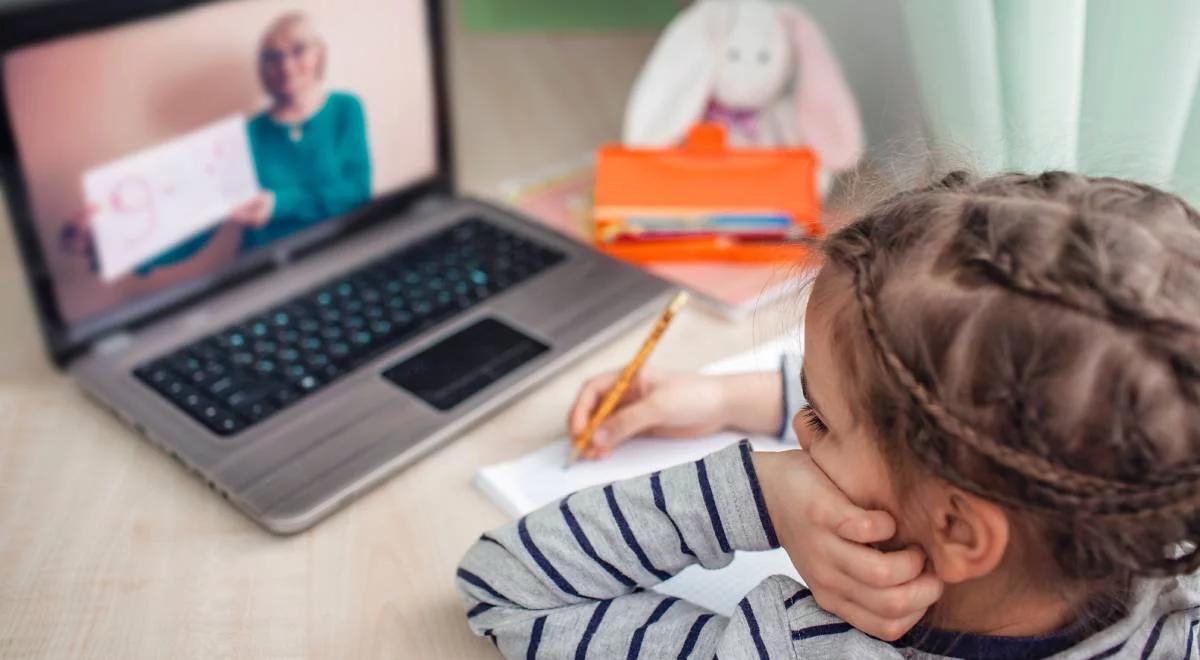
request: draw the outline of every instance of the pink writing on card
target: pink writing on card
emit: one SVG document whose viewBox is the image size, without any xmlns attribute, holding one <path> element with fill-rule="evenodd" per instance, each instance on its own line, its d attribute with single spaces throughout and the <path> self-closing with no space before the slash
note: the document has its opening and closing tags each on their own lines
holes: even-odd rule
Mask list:
<svg viewBox="0 0 1200 660">
<path fill-rule="evenodd" d="M 135 270 L 139 265 L 220 222 L 260 193 L 244 117 L 237 115 L 219 121 L 191 133 L 90 170 L 83 175 L 83 187 L 96 247 L 101 276 L 104 281 L 113 281 Z"/>
</svg>

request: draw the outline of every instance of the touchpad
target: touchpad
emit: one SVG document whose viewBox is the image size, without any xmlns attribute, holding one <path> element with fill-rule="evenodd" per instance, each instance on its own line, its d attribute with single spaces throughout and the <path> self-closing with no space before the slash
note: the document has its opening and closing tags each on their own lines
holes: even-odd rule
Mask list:
<svg viewBox="0 0 1200 660">
<path fill-rule="evenodd" d="M 486 318 L 464 329 L 386 371 L 383 375 L 386 379 L 415 395 L 439 410 L 446 411 L 549 349 L 549 347 L 492 318 Z"/>
</svg>

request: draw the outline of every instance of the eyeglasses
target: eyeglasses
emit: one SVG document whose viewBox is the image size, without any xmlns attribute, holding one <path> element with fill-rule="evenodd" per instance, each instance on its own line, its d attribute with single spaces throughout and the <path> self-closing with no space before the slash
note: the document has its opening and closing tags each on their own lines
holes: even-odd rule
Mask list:
<svg viewBox="0 0 1200 660">
<path fill-rule="evenodd" d="M 305 42 L 298 42 L 289 49 L 282 49 L 270 48 L 263 51 L 261 58 L 264 64 L 274 66 L 279 65 L 289 58 L 299 59 L 305 56 L 313 48 L 312 44 Z"/>
</svg>

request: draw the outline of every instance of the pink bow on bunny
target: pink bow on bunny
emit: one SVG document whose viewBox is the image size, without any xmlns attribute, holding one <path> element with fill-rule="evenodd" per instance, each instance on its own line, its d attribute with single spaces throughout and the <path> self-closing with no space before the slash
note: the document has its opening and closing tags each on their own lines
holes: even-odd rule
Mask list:
<svg viewBox="0 0 1200 660">
<path fill-rule="evenodd" d="M 789 3 L 764 0 L 699 0 L 669 23 L 635 83 L 625 116 L 624 142 L 633 147 L 667 147 L 679 144 L 693 125 L 702 120 L 723 123 L 734 146 L 808 146 L 818 153 L 824 168 L 835 172 L 853 167 L 863 151 L 863 134 L 856 102 L 820 30 L 803 11 Z"/>
</svg>

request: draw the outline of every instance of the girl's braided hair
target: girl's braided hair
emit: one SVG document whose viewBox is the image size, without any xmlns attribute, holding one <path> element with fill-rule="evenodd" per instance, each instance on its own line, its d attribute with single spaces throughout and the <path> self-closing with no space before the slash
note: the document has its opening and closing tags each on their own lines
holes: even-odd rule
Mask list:
<svg viewBox="0 0 1200 660">
<path fill-rule="evenodd" d="M 848 360 L 859 404 L 891 454 L 911 461 L 955 485 L 1031 517 L 1065 577 L 1085 579 L 1183 574 L 1200 568 L 1200 263 L 1200 216 L 1178 197 L 1139 183 L 1059 172 L 1036 175 L 1011 174 L 980 180 L 958 171 L 935 185 L 897 195 L 829 238 L 824 245 L 828 267 L 849 278 L 855 303 L 842 307 L 839 341 L 859 340 L 870 345 L 869 358 Z"/>
</svg>

